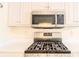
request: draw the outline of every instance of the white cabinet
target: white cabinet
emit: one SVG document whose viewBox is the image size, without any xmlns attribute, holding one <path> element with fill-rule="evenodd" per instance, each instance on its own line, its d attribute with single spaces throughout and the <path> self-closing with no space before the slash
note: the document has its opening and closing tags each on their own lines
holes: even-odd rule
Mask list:
<svg viewBox="0 0 79 59">
<path fill-rule="evenodd" d="M 21 13 L 20 15 L 20 7 L 21 7 L 20 3 L 15 2 L 13 3 L 14 2 L 10 3 L 12 2 L 8 3 L 8 25 L 11 26 L 20 26 L 21 22 L 20 17 Z"/>
<path fill-rule="evenodd" d="M 75 26 L 79 26 L 79 3 L 78 2 L 74 2 L 73 5 L 73 14 L 74 12 L 73 17 L 73 22 Z"/>
<path fill-rule="evenodd" d="M 9 16 L 8 14 L 9 21 L 8 22 L 9 26 L 30 26 L 31 24 L 30 25 L 31 21 L 31 3 L 23 3 L 25 2 L 21 3 L 20 2 L 16 3 L 18 2 L 12 3 L 14 2 L 10 3 L 12 2 L 8 3 L 8 10 Z"/>
<path fill-rule="evenodd" d="M 73 13 L 74 18 L 73 16 L 74 21 L 79 21 L 79 3 L 74 2 L 73 5 L 73 11 L 74 15 Z"/>
<path fill-rule="evenodd" d="M 32 11 L 44 11 L 48 10 L 48 3 L 44 2 L 43 3 L 37 2 L 33 2 L 32 4 L 31 2 L 31 7 Z"/>
<path fill-rule="evenodd" d="M 28 3 L 25 2 L 21 3 L 21 10 L 20 8 L 21 17 L 20 18 L 22 27 L 23 26 L 30 26 L 31 24 L 31 3 Z"/>
<path fill-rule="evenodd" d="M 68 26 L 72 26 L 73 24 L 73 3 L 65 3 L 65 12 L 66 24 Z"/>
<path fill-rule="evenodd" d="M 47 2 L 39 3 L 35 2 L 37 3 L 33 3 L 31 4 L 33 12 L 34 11 L 38 11 L 36 10 L 41 11 L 54 11 L 59 10 L 57 11 L 61 10 L 64 10 L 64 3 L 56 3 L 58 2 L 54 3 L 48 3 L 50 2 L 45 3 Z"/>
<path fill-rule="evenodd" d="M 79 26 L 79 3 L 75 2 L 73 3 L 65 3 L 65 7 L 66 17 L 66 24 L 69 26 Z"/>
<path fill-rule="evenodd" d="M 53 3 L 49 3 L 49 7 L 50 5 L 49 9 L 53 11 L 57 11 L 55 10 L 59 11 L 63 11 L 64 9 L 64 3 L 62 2 L 55 2 Z"/>
</svg>

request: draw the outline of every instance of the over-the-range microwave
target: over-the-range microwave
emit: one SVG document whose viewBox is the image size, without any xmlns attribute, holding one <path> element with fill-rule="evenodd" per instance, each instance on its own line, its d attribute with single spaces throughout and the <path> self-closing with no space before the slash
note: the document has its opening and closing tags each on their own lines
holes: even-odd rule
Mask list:
<svg viewBox="0 0 79 59">
<path fill-rule="evenodd" d="M 35 28 L 63 28 L 64 26 L 64 21 L 65 17 L 63 16 L 65 15 L 64 12 L 65 11 L 33 11 L 32 14 L 32 27 Z"/>
</svg>

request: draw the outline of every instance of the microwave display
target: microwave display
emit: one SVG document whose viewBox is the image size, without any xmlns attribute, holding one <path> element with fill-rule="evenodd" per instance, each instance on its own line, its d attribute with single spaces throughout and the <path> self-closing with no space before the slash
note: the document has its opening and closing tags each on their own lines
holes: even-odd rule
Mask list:
<svg viewBox="0 0 79 59">
<path fill-rule="evenodd" d="M 47 36 L 52 36 L 52 33 L 45 33 L 42 35 Z"/>
</svg>

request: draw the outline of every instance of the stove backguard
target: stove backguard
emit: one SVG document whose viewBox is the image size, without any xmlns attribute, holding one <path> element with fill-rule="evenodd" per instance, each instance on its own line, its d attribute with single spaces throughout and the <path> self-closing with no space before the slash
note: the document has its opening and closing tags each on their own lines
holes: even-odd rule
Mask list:
<svg viewBox="0 0 79 59">
<path fill-rule="evenodd" d="M 39 41 L 37 40 L 42 41 L 49 41 L 47 40 L 52 41 L 62 41 L 62 37 L 61 32 L 35 32 L 34 35 L 34 41 Z"/>
</svg>

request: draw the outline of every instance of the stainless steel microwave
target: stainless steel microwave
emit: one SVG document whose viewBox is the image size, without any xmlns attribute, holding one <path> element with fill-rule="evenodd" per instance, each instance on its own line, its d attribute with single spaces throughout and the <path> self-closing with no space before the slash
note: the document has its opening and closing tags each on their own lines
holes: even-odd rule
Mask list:
<svg viewBox="0 0 79 59">
<path fill-rule="evenodd" d="M 62 11 L 36 11 L 32 12 L 32 27 L 37 28 L 59 28 L 64 27 L 64 12 Z"/>
</svg>

